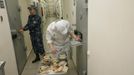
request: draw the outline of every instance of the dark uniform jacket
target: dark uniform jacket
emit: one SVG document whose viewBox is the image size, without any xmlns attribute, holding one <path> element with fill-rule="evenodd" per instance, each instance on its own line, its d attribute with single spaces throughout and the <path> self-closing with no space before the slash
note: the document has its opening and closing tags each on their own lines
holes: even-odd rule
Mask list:
<svg viewBox="0 0 134 75">
<path fill-rule="evenodd" d="M 35 53 L 38 53 L 43 54 L 44 52 L 43 42 L 41 30 L 41 17 L 37 15 L 31 15 L 28 17 L 28 21 L 25 27 L 24 26 L 24 31 L 29 30 L 30 31 L 30 35 L 33 48 Z"/>
</svg>

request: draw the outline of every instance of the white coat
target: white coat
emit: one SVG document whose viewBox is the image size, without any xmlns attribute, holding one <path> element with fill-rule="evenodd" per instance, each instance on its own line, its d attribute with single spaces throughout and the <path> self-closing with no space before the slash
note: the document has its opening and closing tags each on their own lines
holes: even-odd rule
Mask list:
<svg viewBox="0 0 134 75">
<path fill-rule="evenodd" d="M 58 20 L 60 21 L 55 21 L 50 24 L 47 29 L 46 36 L 47 43 L 49 43 L 53 44 L 53 46 L 57 49 L 58 53 L 58 54 L 64 52 L 66 52 L 68 56 L 68 52 L 70 49 L 70 37 L 69 39 L 70 35 L 68 34 L 73 32 L 73 30 L 70 23 L 68 21 L 64 20 Z"/>
</svg>

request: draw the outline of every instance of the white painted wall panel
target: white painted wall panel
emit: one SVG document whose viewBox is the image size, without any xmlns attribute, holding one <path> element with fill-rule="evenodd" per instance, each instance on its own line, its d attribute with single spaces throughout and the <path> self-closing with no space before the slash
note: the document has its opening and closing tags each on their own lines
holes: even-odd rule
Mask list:
<svg viewBox="0 0 134 75">
<path fill-rule="evenodd" d="M 3 22 L 0 21 L 0 60 L 6 61 L 5 70 L 5 75 L 18 75 L 17 67 L 16 62 L 15 53 L 14 55 L 14 50 L 11 37 L 10 28 L 8 18 L 6 9 L 1 9 L 0 7 L 0 16 L 3 16 Z"/>
<path fill-rule="evenodd" d="M 134 8 L 133 10 L 134 5 L 134 1 L 132 0 L 89 0 L 89 16 L 88 35 L 88 50 L 90 51 L 90 55 L 88 58 L 88 75 L 134 75 L 134 20 Z"/>
</svg>

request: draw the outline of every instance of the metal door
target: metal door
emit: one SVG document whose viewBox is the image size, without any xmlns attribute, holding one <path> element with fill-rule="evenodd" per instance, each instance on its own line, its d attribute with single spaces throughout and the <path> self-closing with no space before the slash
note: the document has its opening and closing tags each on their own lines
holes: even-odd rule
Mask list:
<svg viewBox="0 0 134 75">
<path fill-rule="evenodd" d="M 18 3 L 18 1 L 16 0 L 6 0 L 7 9 L 9 20 L 11 31 L 13 41 L 14 47 L 16 58 L 18 70 L 19 75 L 21 74 L 24 68 L 26 61 L 27 55 L 26 57 L 26 52 L 24 42 L 23 35 L 22 34 L 18 32 L 18 30 L 21 26 L 20 10 Z"/>
<path fill-rule="evenodd" d="M 77 19 L 76 17 L 77 21 L 76 19 L 77 23 L 76 26 L 77 24 L 77 31 L 78 29 L 81 33 L 82 31 L 83 37 L 83 45 L 78 47 L 77 48 L 77 66 L 78 74 L 81 75 L 87 75 L 87 49 L 88 41 L 87 43 L 88 37 L 87 39 L 88 34 L 87 36 L 88 32 L 88 16 L 87 18 L 88 14 L 88 7 L 87 6 L 88 0 L 77 0 L 76 13 L 77 11 L 76 15 Z"/>
</svg>

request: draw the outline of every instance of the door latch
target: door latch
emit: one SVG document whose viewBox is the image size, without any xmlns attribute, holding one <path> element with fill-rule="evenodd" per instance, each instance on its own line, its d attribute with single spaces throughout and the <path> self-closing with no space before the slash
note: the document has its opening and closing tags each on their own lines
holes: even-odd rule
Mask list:
<svg viewBox="0 0 134 75">
<path fill-rule="evenodd" d="M 0 21 L 3 22 L 3 16 L 0 16 Z"/>
<path fill-rule="evenodd" d="M 88 3 L 88 0 L 85 0 L 85 3 Z"/>
</svg>

